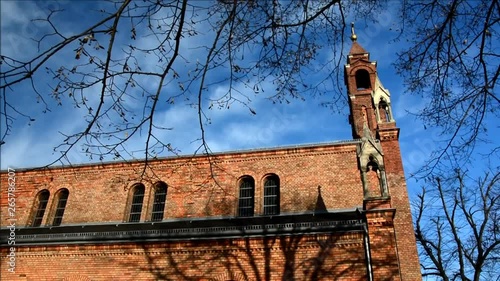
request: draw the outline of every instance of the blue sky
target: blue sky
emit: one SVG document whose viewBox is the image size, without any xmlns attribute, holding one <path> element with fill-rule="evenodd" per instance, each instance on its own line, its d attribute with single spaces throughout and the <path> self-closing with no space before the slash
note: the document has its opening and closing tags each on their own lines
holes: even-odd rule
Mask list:
<svg viewBox="0 0 500 281">
<path fill-rule="evenodd" d="M 205 110 L 212 123 L 205 127 L 208 144 L 213 152 L 243 149 L 252 149 L 352 139 L 351 130 L 348 121 L 348 106 L 336 111 L 320 105 L 331 97 L 327 93 L 313 97 L 306 96 L 305 100 L 291 99 L 289 104 L 274 103 L 267 98 L 273 95 L 273 87 L 269 79 L 260 84 L 266 91 L 255 94 L 253 90 L 241 84 L 234 86 L 252 100 L 249 106 L 256 111 L 254 116 L 247 107 L 235 103 L 228 109 Z M 370 24 L 362 20 L 354 19 L 359 43 L 371 54 L 371 59 L 377 61 L 380 80 L 391 93 L 392 108 L 397 124 L 401 129 L 400 140 L 405 170 L 408 176 L 418 170 L 441 139 L 433 129 L 427 129 L 408 112 L 417 110 L 422 107 L 425 101 L 405 93 L 402 79 L 396 73 L 392 64 L 398 59 L 396 53 L 404 46 L 404 42 L 396 41 L 398 22 L 396 10 L 398 1 L 393 1 L 392 10 L 377 15 L 378 24 Z M 10 133 L 1 149 L 1 169 L 40 166 L 51 162 L 58 156 L 52 149 L 64 139 L 63 133 L 68 134 L 82 128 L 83 111 L 66 102 L 61 106 L 55 105 L 53 100 L 47 99 L 51 112 L 43 113 L 44 107 L 39 103 L 35 103 L 29 85 L 22 84 L 6 92 L 12 102 L 27 111 L 35 122 L 18 116 Z M 48 31 L 47 26 L 39 22 L 31 22 L 30 19 L 47 17 L 47 9 L 66 9 L 67 15 L 55 18 L 63 28 L 63 33 L 78 30 L 95 20 L 101 1 L 82 1 L 77 4 L 67 2 L 1 1 L 1 53 L 21 59 L 30 57 L 37 53 L 37 45 L 30 38 L 40 36 Z M 155 118 L 172 129 L 158 134 L 182 154 L 191 154 L 198 147 L 199 129 L 196 109 L 181 102 L 161 109 Z M 96 158 L 91 160 L 76 147 L 68 157 L 72 164 L 96 162 Z M 218 97 L 227 90 L 227 82 L 209 87 L 206 97 Z M 141 148 L 143 134 L 127 145 L 127 150 L 133 153 L 129 157 L 142 158 L 141 154 L 133 152 Z M 49 63 L 55 65 L 63 63 L 74 58 L 74 51 L 70 48 Z M 36 78 L 43 90 L 50 91 L 48 85 L 51 78 L 42 72 Z M 201 59 L 203 55 L 196 49 L 183 46 L 184 53 L 190 55 L 189 60 Z M 203 36 L 191 38 L 189 44 L 200 44 L 204 40 Z M 320 57 L 332 57 L 331 51 L 326 48 L 320 51 Z M 346 33 L 344 54 L 349 51 L 351 43 Z M 178 85 L 168 85 L 165 91 L 175 91 Z M 418 184 L 410 180 L 410 189 L 417 190 Z M 148 67 L 155 68 L 154 62 L 143 62 Z M 147 45 L 149 41 L 145 40 L 139 43 Z M 134 109 L 134 101 L 128 105 Z M 218 78 L 216 73 L 212 79 Z"/>
</svg>

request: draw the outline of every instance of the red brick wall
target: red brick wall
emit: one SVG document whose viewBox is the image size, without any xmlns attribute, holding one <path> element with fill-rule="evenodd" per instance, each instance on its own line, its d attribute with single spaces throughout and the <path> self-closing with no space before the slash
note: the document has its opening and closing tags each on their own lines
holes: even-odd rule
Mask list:
<svg viewBox="0 0 500 281">
<path fill-rule="evenodd" d="M 348 281 L 365 280 L 366 274 L 366 264 L 363 246 L 363 235 L 359 233 L 340 235 L 323 235 L 289 236 L 262 238 L 251 238 L 234 240 L 158 243 L 114 245 L 103 245 L 28 247 L 18 248 L 15 273 L 7 272 L 6 267 L 2 265 L 1 280 L 31 280 L 35 281 L 72 280 L 136 280 L 216 280 L 344 280 Z M 6 256 L 6 250 L 2 249 L 2 257 Z"/>
<path fill-rule="evenodd" d="M 262 214 L 263 180 L 270 172 L 280 177 L 281 212 L 301 212 L 314 210 L 320 198 L 328 209 L 343 209 L 363 206 L 363 191 L 356 152 L 356 143 L 341 144 L 235 153 L 212 156 L 209 161 L 204 157 L 189 157 L 152 161 L 147 168 L 141 163 L 117 163 L 38 171 L 16 171 L 16 209 L 17 227 L 28 224 L 35 195 L 42 189 L 48 189 L 52 196 L 61 188 L 68 188 L 69 197 L 62 224 L 76 224 L 98 222 L 121 222 L 126 220 L 131 186 L 140 181 L 147 187 L 141 221 L 149 220 L 152 184 L 160 180 L 169 184 L 164 219 L 215 216 L 235 216 L 238 196 L 238 179 L 246 174 L 256 179 L 255 202 L 256 215 Z M 239 280 L 246 274 L 247 280 L 278 280 L 290 274 L 310 280 L 313 274 L 318 274 L 317 280 L 364 280 L 366 273 L 365 257 L 361 234 L 354 238 L 327 238 L 312 242 L 306 236 L 298 240 L 283 237 L 273 238 L 273 246 L 266 246 L 269 241 L 262 238 L 221 243 L 207 242 L 180 242 L 164 244 L 150 244 L 146 255 L 142 245 L 121 245 L 17 247 L 15 276 L 21 280 L 60 280 L 80 277 L 95 280 L 156 280 L 154 273 L 175 275 L 174 280 L 203 280 L 207 276 Z M 393 206 L 397 209 L 393 228 L 392 223 L 369 223 L 371 253 L 374 259 L 374 274 L 386 280 L 399 280 L 398 256 L 404 280 L 419 280 L 419 267 L 416 253 L 405 183 L 397 141 L 382 141 L 388 184 Z M 6 196 L 1 196 L 2 226 L 8 225 Z M 2 270 L 5 270 L 7 248 L 2 248 Z M 314 264 L 322 263 L 321 271 L 314 271 Z M 42 225 L 50 224 L 48 211 Z M 6 187 L 6 176 L 2 173 L 1 184 Z M 54 209 L 51 199 L 47 209 Z M 336 247 L 330 247 L 328 243 L 334 243 Z M 387 267 L 380 266 L 387 261 Z"/>
<path fill-rule="evenodd" d="M 376 127 L 375 109 L 373 107 L 371 92 L 371 90 L 365 90 L 356 94 L 355 98 L 351 98 L 352 115 L 352 119 L 351 124 L 354 130 L 353 135 L 354 138 L 360 138 L 363 136 L 363 132 L 365 121 L 370 131 L 374 134 Z M 364 105 L 365 109 L 362 109 Z M 366 117 L 363 115 L 366 114 Z"/>
<path fill-rule="evenodd" d="M 36 194 L 43 189 L 48 189 L 51 195 L 47 209 L 55 209 L 54 194 L 61 188 L 68 188 L 69 196 L 62 224 L 70 224 L 99 222 L 121 222 L 127 219 L 127 202 L 131 193 L 129 189 L 134 183 L 141 182 L 146 186 L 143 210 L 142 221 L 150 219 L 151 200 L 153 183 L 160 180 L 168 184 L 167 200 L 165 210 L 165 219 L 175 218 L 215 216 L 235 216 L 238 196 L 238 178 L 244 175 L 252 176 L 255 180 L 255 214 L 262 214 L 263 180 L 266 174 L 273 173 L 279 176 L 281 195 L 281 212 L 299 212 L 314 209 L 318 198 L 318 187 L 321 187 L 321 195 L 327 208 L 334 209 L 351 208 L 362 205 L 363 193 L 360 176 L 357 165 L 355 144 L 342 145 L 230 154 L 212 157 L 210 163 L 203 157 L 190 157 L 151 162 L 146 170 L 146 174 L 141 178 L 144 167 L 141 163 L 128 164 L 121 163 L 39 171 L 16 172 L 16 210 L 17 222 L 20 227 L 27 225 Z M 2 214 L 2 226 L 8 225 L 6 213 L 7 202 L 4 195 L 1 202 Z M 47 211 L 42 225 L 50 224 L 49 215 Z M 5 177 L 2 176 L 2 186 L 6 184 Z M 213 180 L 210 172 L 214 174 Z"/>
<path fill-rule="evenodd" d="M 384 158 L 389 191 L 391 195 L 391 199 L 392 207 L 396 209 L 394 221 L 394 227 L 397 244 L 397 249 L 399 260 L 402 280 L 421 280 L 419 260 L 417 250 L 409 201 L 403 167 L 398 138 L 398 130 L 395 128 L 381 131 L 381 144 L 384 151 L 387 151 Z"/>
</svg>

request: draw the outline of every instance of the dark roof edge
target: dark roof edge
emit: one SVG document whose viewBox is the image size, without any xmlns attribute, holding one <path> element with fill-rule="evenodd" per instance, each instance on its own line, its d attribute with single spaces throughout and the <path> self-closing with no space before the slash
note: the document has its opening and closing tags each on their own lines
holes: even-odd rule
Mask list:
<svg viewBox="0 0 500 281">
<path fill-rule="evenodd" d="M 221 239 L 242 237 L 276 235 L 297 235 L 313 233 L 356 231 L 363 231 L 363 214 L 357 210 L 333 213 L 322 212 L 307 214 L 267 216 L 263 217 L 243 217 L 194 221 L 187 219 L 178 221 L 133 223 L 112 225 L 108 224 L 103 225 L 67 226 L 31 228 L 23 228 L 15 230 L 15 246 L 51 244 L 76 244 L 125 242 L 186 240 Z M 8 236 L 12 237 L 11 230 L 3 228 L 0 232 L 1 242 L 0 247 L 8 247 Z"/>
<path fill-rule="evenodd" d="M 48 240 L 38 241 L 34 240 L 26 242 L 27 241 L 18 242 L 14 245 L 8 245 L 5 243 L 0 244 L 0 248 L 19 247 L 48 246 L 77 245 L 82 245 L 89 244 L 93 245 L 98 244 L 116 244 L 139 243 L 170 242 L 220 240 L 248 238 L 286 236 L 311 235 L 329 233 L 359 233 L 365 231 L 365 225 L 361 220 L 358 223 L 349 225 L 343 225 L 335 227 L 316 229 L 299 229 L 292 231 L 274 231 L 272 230 L 267 232 L 257 231 L 242 234 L 240 233 L 218 233 L 215 235 L 181 236 L 174 236 L 168 237 L 164 236 L 152 237 L 139 237 L 137 238 L 132 236 L 126 237 L 124 236 L 119 238 L 113 237 L 106 239 L 54 240 Z"/>
</svg>

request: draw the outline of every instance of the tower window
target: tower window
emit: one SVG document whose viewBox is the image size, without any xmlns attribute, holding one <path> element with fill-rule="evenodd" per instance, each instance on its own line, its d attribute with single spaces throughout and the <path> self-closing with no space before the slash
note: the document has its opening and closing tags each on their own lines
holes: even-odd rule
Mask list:
<svg viewBox="0 0 500 281">
<path fill-rule="evenodd" d="M 138 222 L 140 221 L 143 203 L 145 189 L 143 185 L 139 184 L 134 187 L 134 188 L 130 210 L 129 218 L 129 222 Z"/>
<path fill-rule="evenodd" d="M 65 188 L 59 191 L 56 195 L 57 204 L 56 208 L 52 225 L 57 226 L 61 224 L 65 210 L 65 209 L 69 195 L 69 191 Z"/>
<path fill-rule="evenodd" d="M 34 214 L 31 227 L 38 227 L 41 225 L 49 199 L 50 193 L 48 190 L 45 189 L 41 191 L 37 194 L 35 206 L 34 209 Z"/>
<path fill-rule="evenodd" d="M 383 122 L 389 122 L 390 120 L 389 111 L 387 103 L 383 100 L 382 99 L 379 103 L 379 109 L 380 121 Z"/>
<path fill-rule="evenodd" d="M 164 212 L 167 193 L 167 185 L 163 182 L 158 182 L 155 186 L 154 200 L 153 204 L 153 208 L 151 216 L 151 221 L 162 221 L 164 216 Z"/>
<path fill-rule="evenodd" d="M 367 70 L 363 69 L 361 69 L 357 71 L 356 72 L 355 74 L 356 86 L 358 90 L 366 89 L 370 89 L 371 87 L 370 76 Z"/>
<path fill-rule="evenodd" d="M 277 175 L 273 175 L 265 178 L 264 183 L 264 215 L 276 215 L 280 213 L 279 206 L 279 179 Z"/>
<path fill-rule="evenodd" d="M 238 216 L 246 217 L 254 215 L 254 205 L 255 183 L 253 177 L 244 177 L 240 180 L 239 189 L 239 197 L 238 212 Z"/>
</svg>

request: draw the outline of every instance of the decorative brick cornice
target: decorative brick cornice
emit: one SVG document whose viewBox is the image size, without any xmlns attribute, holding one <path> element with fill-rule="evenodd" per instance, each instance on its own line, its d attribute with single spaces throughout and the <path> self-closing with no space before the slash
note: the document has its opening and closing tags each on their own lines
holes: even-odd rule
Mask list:
<svg viewBox="0 0 500 281">
<path fill-rule="evenodd" d="M 363 224 L 361 215 L 355 211 L 320 214 L 307 214 L 287 215 L 268 217 L 234 218 L 180 220 L 155 223 L 133 223 L 68 226 L 32 228 L 21 228 L 16 231 L 16 246 L 82 244 L 142 242 L 155 241 L 185 241 L 232 238 L 311 234 L 316 233 L 326 233 L 362 230 Z M 9 229 L 2 229 L 0 233 L 1 247 L 8 247 L 6 238 L 9 234 Z"/>
<path fill-rule="evenodd" d="M 397 140 L 399 139 L 399 135 L 400 129 L 396 127 L 394 122 L 388 124 L 392 124 L 392 126 L 391 127 L 381 128 L 378 129 L 378 134 L 381 141 L 392 140 Z"/>
<path fill-rule="evenodd" d="M 380 209 L 384 210 L 392 208 L 391 203 L 391 199 L 388 195 L 387 197 L 378 197 L 368 198 L 364 199 L 363 205 L 363 209 L 367 211 L 371 210 Z"/>
</svg>

